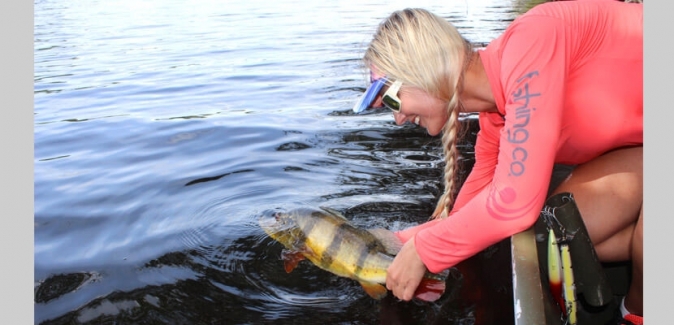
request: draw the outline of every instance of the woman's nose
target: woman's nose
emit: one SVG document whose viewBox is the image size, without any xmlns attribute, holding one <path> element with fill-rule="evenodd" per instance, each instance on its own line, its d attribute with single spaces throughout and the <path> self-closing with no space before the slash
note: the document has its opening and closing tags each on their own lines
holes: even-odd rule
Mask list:
<svg viewBox="0 0 674 325">
<path fill-rule="evenodd" d="M 397 125 L 403 125 L 406 121 L 406 117 L 403 113 L 397 112 L 393 112 L 394 118 L 395 121 Z"/>
</svg>

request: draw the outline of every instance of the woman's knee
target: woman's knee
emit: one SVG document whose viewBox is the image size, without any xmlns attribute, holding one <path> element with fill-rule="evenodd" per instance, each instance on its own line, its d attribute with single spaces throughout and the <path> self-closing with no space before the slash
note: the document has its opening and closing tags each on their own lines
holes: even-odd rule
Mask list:
<svg viewBox="0 0 674 325">
<path fill-rule="evenodd" d="M 560 184 L 554 192 L 572 192 L 576 191 L 585 196 L 608 195 L 621 195 L 627 198 L 636 198 L 641 200 L 643 189 L 643 152 L 642 147 L 631 147 L 612 151 L 574 168 L 570 175 Z"/>
<path fill-rule="evenodd" d="M 566 179 L 552 193 L 571 192 L 574 196 L 578 207 L 593 242 L 597 245 L 619 235 L 626 227 L 633 227 L 640 213 L 643 200 L 643 152 L 642 147 L 631 147 L 612 151 L 576 167 Z"/>
</svg>

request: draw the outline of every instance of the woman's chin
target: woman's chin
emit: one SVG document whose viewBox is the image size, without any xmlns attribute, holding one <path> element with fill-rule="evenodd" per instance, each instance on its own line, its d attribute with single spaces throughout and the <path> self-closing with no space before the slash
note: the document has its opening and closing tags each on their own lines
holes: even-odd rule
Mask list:
<svg viewBox="0 0 674 325">
<path fill-rule="evenodd" d="M 427 133 L 432 136 L 436 136 L 440 134 L 441 133 L 441 129 L 433 129 L 426 127 Z"/>
</svg>

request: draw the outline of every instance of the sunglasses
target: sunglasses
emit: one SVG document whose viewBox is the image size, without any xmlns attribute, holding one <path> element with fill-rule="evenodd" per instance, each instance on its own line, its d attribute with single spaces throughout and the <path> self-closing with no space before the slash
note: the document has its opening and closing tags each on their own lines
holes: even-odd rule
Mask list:
<svg viewBox="0 0 674 325">
<path fill-rule="evenodd" d="M 383 87 L 390 81 L 384 76 L 375 76 L 374 71 L 371 69 L 370 76 L 370 84 L 363 95 L 361 97 L 356 103 L 353 108 L 354 112 L 359 113 L 369 108 L 382 91 Z M 394 81 L 386 90 L 382 96 L 382 102 L 384 106 L 396 113 L 399 113 L 401 108 L 401 101 L 398 96 L 398 93 L 402 85 L 402 81 Z"/>
<path fill-rule="evenodd" d="M 402 84 L 402 81 L 397 80 L 392 84 L 384 94 L 382 100 L 384 106 L 395 112 L 399 114 L 401 106 L 401 102 L 397 95 Z"/>
</svg>

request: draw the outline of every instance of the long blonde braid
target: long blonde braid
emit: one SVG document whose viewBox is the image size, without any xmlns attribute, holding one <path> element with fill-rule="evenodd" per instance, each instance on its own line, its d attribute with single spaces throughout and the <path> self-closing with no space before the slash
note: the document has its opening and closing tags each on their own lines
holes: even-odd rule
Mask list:
<svg viewBox="0 0 674 325">
<path fill-rule="evenodd" d="M 432 219 L 439 218 L 443 218 L 447 217 L 454 201 L 455 193 L 456 177 L 458 166 L 458 151 L 456 147 L 460 125 L 458 108 L 449 110 L 448 120 L 443 129 L 442 142 L 443 151 L 445 156 L 444 181 L 444 191 L 439 200 L 431 217 Z"/>
<path fill-rule="evenodd" d="M 458 153 L 456 146 L 460 127 L 459 118 L 459 94 L 461 76 L 464 71 L 472 49 L 469 42 L 462 37 L 454 26 L 444 19 L 424 9 L 404 9 L 393 13 L 380 24 L 364 56 L 364 61 L 368 66 L 373 65 L 390 80 L 399 80 L 403 82 L 403 87 L 409 86 L 416 87 L 448 103 L 447 108 L 448 119 L 443 128 L 442 142 L 445 159 L 444 181 L 445 189 L 431 218 L 446 217 L 454 199 L 455 177 L 458 167 Z"/>
</svg>

